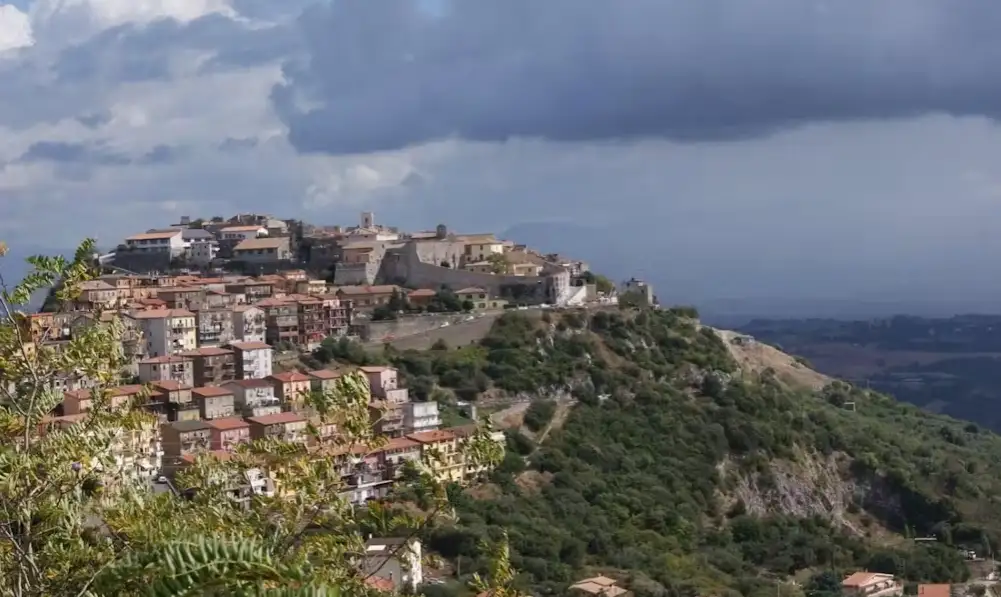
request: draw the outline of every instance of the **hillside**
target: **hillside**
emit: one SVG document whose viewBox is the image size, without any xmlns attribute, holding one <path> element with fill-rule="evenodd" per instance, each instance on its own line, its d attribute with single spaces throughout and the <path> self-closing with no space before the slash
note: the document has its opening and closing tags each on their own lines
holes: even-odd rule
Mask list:
<svg viewBox="0 0 1001 597">
<path fill-rule="evenodd" d="M 826 570 L 837 573 L 862 568 L 892 572 L 912 581 L 960 581 L 969 574 L 956 545 L 984 552 L 1001 538 L 997 499 L 1001 485 L 1001 439 L 972 425 L 921 411 L 882 395 L 834 383 L 817 390 L 818 374 L 785 377 L 762 363 L 794 363 L 779 353 L 747 354 L 738 366 L 733 349 L 710 328 L 700 328 L 687 310 L 550 315 L 535 321 L 513 312 L 499 317 L 490 333 L 477 346 L 367 356 L 346 345 L 335 349 L 340 360 L 384 359 L 400 367 L 417 395 L 457 396 L 485 402 L 500 394 L 535 397 L 524 417 L 529 433 L 509 430 L 509 453 L 501 469 L 471 498 L 459 498 L 459 523 L 429 534 L 428 545 L 470 574 L 484 565 L 476 541 L 507 530 L 524 585 L 540 592 L 559 591 L 586 573 L 601 572 L 624 579 L 639 595 L 776 594 L 775 581 L 799 579 L 804 586 L 782 585 L 782 595 L 810 589 L 810 576 Z M 931 535 L 939 541 L 916 543 L 906 538 Z M 577 401 L 571 409 L 562 397 L 569 392 Z M 548 425 L 547 418 L 559 416 L 558 425 Z"/>
<path fill-rule="evenodd" d="M 967 315 L 940 319 L 903 316 L 871 321 L 805 320 L 755 320 L 741 327 L 741 331 L 806 359 L 820 371 L 870 387 L 931 411 L 976 421 L 996 431 L 1001 431 L 1001 409 L 997 406 L 1001 397 L 1001 334 L 1001 316 Z"/>
</svg>

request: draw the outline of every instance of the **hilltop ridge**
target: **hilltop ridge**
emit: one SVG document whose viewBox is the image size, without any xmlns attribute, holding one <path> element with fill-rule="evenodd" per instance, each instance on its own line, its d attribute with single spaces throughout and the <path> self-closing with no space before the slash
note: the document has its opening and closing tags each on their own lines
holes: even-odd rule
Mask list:
<svg viewBox="0 0 1001 597">
<path fill-rule="evenodd" d="M 489 484 L 459 504 L 460 522 L 454 528 L 435 531 L 429 545 L 447 556 L 477 560 L 476 540 L 505 529 L 511 538 L 515 565 L 524 572 L 526 586 L 537 592 L 557 591 L 588 573 L 613 575 L 641 594 L 775 593 L 774 582 L 807 582 L 820 572 L 849 573 L 863 568 L 894 573 L 906 581 L 959 582 L 970 575 L 959 548 L 985 553 L 1001 538 L 995 495 L 1001 490 L 1001 438 L 968 423 L 927 413 L 883 395 L 826 378 L 777 350 L 765 346 L 733 344 L 735 333 L 700 326 L 689 309 L 550 313 L 535 320 L 516 312 L 500 315 L 491 331 L 475 347 L 387 353 L 408 381 L 477 400 L 500 391 L 534 399 L 523 417 L 509 420 L 532 427 L 527 432 L 508 430 L 508 456 Z M 573 408 L 555 409 L 565 395 L 573 396 Z M 936 537 L 931 543 L 912 542 L 918 536 Z"/>
</svg>

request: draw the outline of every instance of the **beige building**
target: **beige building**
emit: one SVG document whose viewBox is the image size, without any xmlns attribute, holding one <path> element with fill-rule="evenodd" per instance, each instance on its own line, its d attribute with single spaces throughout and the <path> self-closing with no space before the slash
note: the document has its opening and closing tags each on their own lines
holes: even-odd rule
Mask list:
<svg viewBox="0 0 1001 597">
<path fill-rule="evenodd" d="M 194 367 L 191 359 L 175 355 L 151 357 L 139 362 L 139 378 L 142 383 L 150 383 L 162 381 L 174 381 L 192 388 L 194 384 Z"/>
<path fill-rule="evenodd" d="M 197 348 L 196 318 L 195 314 L 189 311 L 180 309 L 153 309 L 155 310 L 136 311 L 131 314 L 131 318 L 135 320 L 145 340 L 145 353 L 151 357 L 165 356 Z"/>
<path fill-rule="evenodd" d="M 291 259 L 291 251 L 289 237 L 267 237 L 243 240 L 233 248 L 233 259 L 235 260 L 253 263 L 260 262 L 286 261 Z"/>
<path fill-rule="evenodd" d="M 604 576 L 597 576 L 592 578 L 584 579 L 570 586 L 569 591 L 574 594 L 598 597 L 632 597 L 632 592 L 618 586 L 615 580 Z"/>
<path fill-rule="evenodd" d="M 891 574 L 862 571 L 855 573 L 842 580 L 842 594 L 846 597 L 897 597 L 903 594 L 902 584 Z"/>
</svg>

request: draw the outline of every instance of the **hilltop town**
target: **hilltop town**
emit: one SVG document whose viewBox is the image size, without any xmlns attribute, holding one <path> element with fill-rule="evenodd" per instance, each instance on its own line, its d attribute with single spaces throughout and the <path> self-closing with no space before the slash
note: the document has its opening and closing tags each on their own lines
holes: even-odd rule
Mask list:
<svg viewBox="0 0 1001 597">
<path fill-rule="evenodd" d="M 619 293 L 606 279 L 592 274 L 585 262 L 547 254 L 486 234 L 452 234 L 442 224 L 436 231 L 407 233 L 375 224 L 373 213 L 365 212 L 356 227 L 318 227 L 256 214 L 206 220 L 183 218 L 177 225 L 130 235 L 115 251 L 96 257 L 103 274 L 83 283 L 79 295 L 26 318 L 25 330 L 35 346 L 64 346 L 85 328 L 115 318 L 122 323 L 125 385 L 111 389 L 110 408 L 142 398 L 145 410 L 155 415 L 159 424 L 120 446 L 119 475 L 148 483 L 170 478 L 202 452 L 222 455 L 255 438 L 278 437 L 294 442 L 316 442 L 305 430 L 318 419 L 302 406 L 308 392 L 331 389 L 348 370 L 360 371 L 369 382 L 373 430 L 390 441 L 383 447 L 345 465 L 345 496 L 358 503 L 384 494 L 400 470 L 401 459 L 418 458 L 424 448 L 454 447 L 472 428 L 442 429 L 437 401 L 414 402 L 392 367 L 308 369 L 297 360 L 281 361 L 277 355 L 307 355 L 328 339 L 363 338 L 373 321 L 413 317 L 428 313 L 486 313 L 526 307 L 576 307 L 617 302 Z M 78 372 L 66 372 L 51 379 L 52 389 L 64 395 L 48 423 L 63 427 L 79 422 L 93 406 L 96 381 Z M 439 473 L 446 479 L 461 482 L 479 471 L 458 460 Z M 633 279 L 623 290 L 652 303 L 652 290 Z M 246 484 L 264 484 L 264 478 Z"/>
</svg>

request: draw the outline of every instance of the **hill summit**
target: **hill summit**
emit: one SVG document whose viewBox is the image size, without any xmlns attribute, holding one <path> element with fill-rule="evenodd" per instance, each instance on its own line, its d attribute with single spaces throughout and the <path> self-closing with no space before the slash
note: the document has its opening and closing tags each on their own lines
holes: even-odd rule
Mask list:
<svg viewBox="0 0 1001 597">
<path fill-rule="evenodd" d="M 701 326 L 692 309 L 504 314 L 480 343 L 460 348 L 386 353 L 412 383 L 475 397 L 505 393 L 533 396 L 521 427 L 508 429 L 508 458 L 473 498 L 461 498 L 457 525 L 433 532 L 429 546 L 473 571 L 482 559 L 476 541 L 507 531 L 526 589 L 559 592 L 584 575 L 598 573 L 618 578 L 639 595 L 776 594 L 776 582 L 783 593 L 839 591 L 840 575 L 864 569 L 890 573 L 912 582 L 957 582 L 969 578 L 965 552 L 991 553 L 1001 536 L 997 502 L 1001 483 L 1001 438 L 972 424 L 926 413 L 880 394 L 828 379 L 785 354 L 735 334 Z"/>
</svg>

